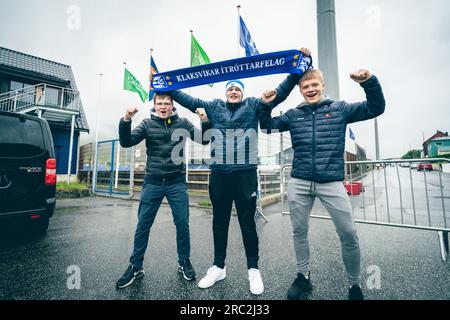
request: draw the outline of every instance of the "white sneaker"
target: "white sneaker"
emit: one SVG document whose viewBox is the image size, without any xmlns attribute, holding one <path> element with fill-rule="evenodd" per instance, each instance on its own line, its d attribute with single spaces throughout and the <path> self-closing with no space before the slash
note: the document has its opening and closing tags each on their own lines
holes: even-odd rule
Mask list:
<svg viewBox="0 0 450 320">
<path fill-rule="evenodd" d="M 257 295 L 262 294 L 264 291 L 264 287 L 260 273 L 261 272 L 257 269 L 252 268 L 248 270 L 250 287 L 250 290 L 252 294 Z"/>
<path fill-rule="evenodd" d="M 208 269 L 206 276 L 201 279 L 198 284 L 198 287 L 204 289 L 208 288 L 212 286 L 218 281 L 225 279 L 226 275 L 226 266 L 222 269 L 218 267 L 214 265 Z"/>
</svg>

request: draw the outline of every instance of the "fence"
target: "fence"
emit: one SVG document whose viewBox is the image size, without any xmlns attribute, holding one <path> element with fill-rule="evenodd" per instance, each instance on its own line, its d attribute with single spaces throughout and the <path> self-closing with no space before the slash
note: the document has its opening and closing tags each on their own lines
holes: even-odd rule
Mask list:
<svg viewBox="0 0 450 320">
<path fill-rule="evenodd" d="M 442 259 L 446 261 L 449 251 L 448 234 L 450 230 L 450 223 L 448 211 L 450 207 L 450 174 L 442 174 L 442 163 L 449 163 L 450 159 L 440 159 L 424 159 L 377 161 L 358 161 L 346 162 L 346 164 L 361 167 L 362 174 L 356 177 L 349 174 L 349 181 L 345 182 L 351 198 L 353 215 L 358 223 L 437 231 L 440 245 Z M 287 165 L 282 168 L 280 175 L 281 209 L 283 214 L 289 214 L 286 207 L 287 175 L 293 166 Z M 331 219 L 327 215 L 311 215 L 311 217 L 323 219 Z M 363 166 L 369 166 L 369 171 L 363 170 Z"/>
</svg>

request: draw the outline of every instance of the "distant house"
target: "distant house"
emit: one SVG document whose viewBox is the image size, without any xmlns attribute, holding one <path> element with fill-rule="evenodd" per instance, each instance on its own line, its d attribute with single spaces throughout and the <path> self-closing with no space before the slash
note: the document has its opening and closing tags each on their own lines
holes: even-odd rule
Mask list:
<svg viewBox="0 0 450 320">
<path fill-rule="evenodd" d="M 432 141 L 433 140 L 439 138 L 448 137 L 448 132 L 444 132 L 437 130 L 437 132 L 427 140 L 423 143 L 423 156 L 426 157 L 432 157 L 429 153 L 430 149 L 431 151 L 430 145 Z"/>
<path fill-rule="evenodd" d="M 0 110 L 5 111 L 37 115 L 47 120 L 52 131 L 57 161 L 57 174 L 68 174 L 71 135 L 73 139 L 71 173 L 75 175 L 78 153 L 78 140 L 81 132 L 89 132 L 89 128 L 74 76 L 70 66 L 0 47 Z"/>
<path fill-rule="evenodd" d="M 428 150 L 427 148 L 429 158 L 433 158 L 439 156 L 449 155 L 450 157 L 450 137 L 446 136 L 444 137 L 436 138 L 430 141 L 428 145 Z"/>
</svg>

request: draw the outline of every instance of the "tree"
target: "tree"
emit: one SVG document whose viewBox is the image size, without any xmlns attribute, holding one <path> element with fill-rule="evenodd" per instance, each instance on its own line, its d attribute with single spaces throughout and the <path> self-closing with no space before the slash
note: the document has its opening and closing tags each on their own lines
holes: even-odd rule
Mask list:
<svg viewBox="0 0 450 320">
<path fill-rule="evenodd" d="M 402 156 L 402 159 L 419 159 L 421 156 L 421 151 L 423 150 L 411 150 L 406 153 L 406 154 Z"/>
</svg>

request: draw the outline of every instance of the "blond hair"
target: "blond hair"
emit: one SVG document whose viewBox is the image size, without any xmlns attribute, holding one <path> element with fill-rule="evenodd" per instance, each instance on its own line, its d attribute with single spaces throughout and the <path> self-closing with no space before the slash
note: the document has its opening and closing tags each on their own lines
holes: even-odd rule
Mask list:
<svg viewBox="0 0 450 320">
<path fill-rule="evenodd" d="M 319 79 L 324 85 L 324 80 L 323 73 L 318 69 L 308 69 L 303 75 L 299 81 L 299 85 L 301 85 L 303 81 L 305 81 L 315 79 Z"/>
</svg>

